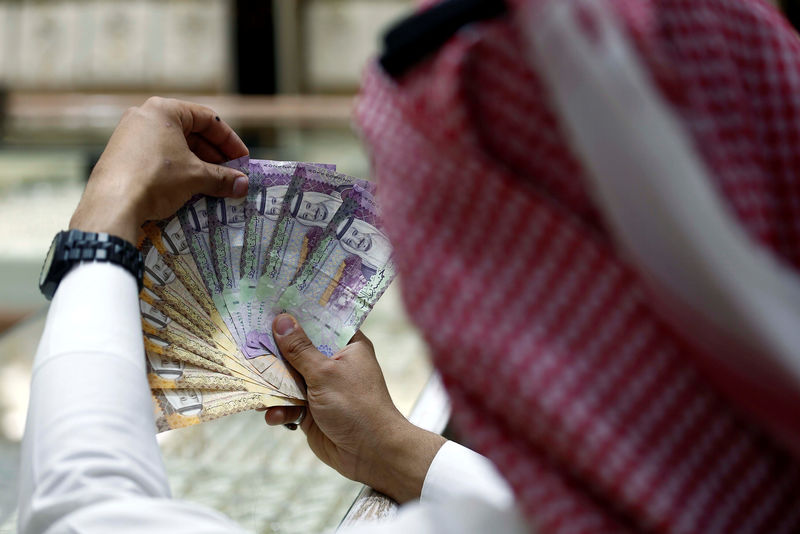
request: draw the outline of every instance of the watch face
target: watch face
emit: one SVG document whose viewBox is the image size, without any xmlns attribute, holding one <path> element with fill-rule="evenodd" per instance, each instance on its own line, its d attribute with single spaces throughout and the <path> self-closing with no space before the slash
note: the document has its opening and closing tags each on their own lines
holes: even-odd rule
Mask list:
<svg viewBox="0 0 800 534">
<path fill-rule="evenodd" d="M 43 286 L 46 280 L 51 268 L 57 246 L 58 238 L 58 234 L 53 240 L 44 262 L 40 276 L 39 285 Z"/>
</svg>

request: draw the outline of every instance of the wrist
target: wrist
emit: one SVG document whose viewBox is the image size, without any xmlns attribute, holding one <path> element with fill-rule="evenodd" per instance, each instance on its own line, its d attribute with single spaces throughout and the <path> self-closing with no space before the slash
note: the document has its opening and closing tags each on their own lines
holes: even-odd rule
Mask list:
<svg viewBox="0 0 800 534">
<path fill-rule="evenodd" d="M 100 201 L 94 201 L 84 195 L 69 223 L 69 230 L 75 229 L 87 232 L 105 233 L 122 238 L 135 245 L 138 237 L 141 224 L 133 214 L 131 210 L 107 199 Z"/>
<path fill-rule="evenodd" d="M 446 441 L 443 437 L 415 426 L 400 415 L 400 419 L 388 425 L 390 427 L 381 433 L 379 443 L 371 450 L 371 461 L 367 462 L 367 467 L 360 481 L 402 503 L 419 498 L 430 465 L 439 450 Z"/>
</svg>

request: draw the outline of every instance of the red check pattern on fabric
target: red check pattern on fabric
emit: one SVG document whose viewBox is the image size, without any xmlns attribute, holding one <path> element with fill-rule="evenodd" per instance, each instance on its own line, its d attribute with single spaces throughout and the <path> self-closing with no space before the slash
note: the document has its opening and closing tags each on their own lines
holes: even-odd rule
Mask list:
<svg viewBox="0 0 800 534">
<path fill-rule="evenodd" d="M 581 165 L 570 151 L 539 80 L 527 64 L 513 9 L 510 17 L 464 28 L 436 54 L 396 83 L 374 65 L 367 70 L 355 114 L 369 148 L 409 313 L 424 333 L 453 400 L 455 424 L 474 448 L 491 458 L 514 488 L 519 505 L 536 531 L 545 533 L 600 532 L 800 532 L 800 463 L 738 412 L 695 367 L 696 350 L 661 321 L 636 273 L 616 252 L 587 191 Z M 787 262 L 800 268 L 800 41 L 774 9 L 758 0 L 611 0 L 613 6 L 662 91 L 685 122 L 720 191 L 751 236 Z"/>
</svg>

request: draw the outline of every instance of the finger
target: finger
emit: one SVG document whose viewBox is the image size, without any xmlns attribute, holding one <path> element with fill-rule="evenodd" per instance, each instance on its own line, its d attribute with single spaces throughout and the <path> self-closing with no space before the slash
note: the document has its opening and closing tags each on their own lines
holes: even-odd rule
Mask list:
<svg viewBox="0 0 800 534">
<path fill-rule="evenodd" d="M 202 160 L 206 162 L 218 164 L 225 162 L 228 158 L 213 145 L 206 140 L 200 134 L 190 134 L 187 138 L 187 143 L 190 150 Z"/>
<path fill-rule="evenodd" d="M 268 409 L 265 414 L 265 422 L 271 426 L 276 426 L 294 422 L 300 417 L 303 407 L 298 406 L 296 407 L 273 407 Z"/>
<path fill-rule="evenodd" d="M 273 323 L 273 332 L 275 341 L 283 357 L 309 382 L 320 367 L 328 362 L 327 358 L 319 352 L 293 317 L 287 314 L 281 314 L 276 317 Z"/>
<path fill-rule="evenodd" d="M 176 101 L 176 108 L 184 133 L 187 137 L 192 133 L 199 134 L 229 159 L 234 159 L 250 154 L 244 143 L 228 124 L 223 121 L 211 108 L 190 102 Z"/>
<path fill-rule="evenodd" d="M 233 197 L 238 198 L 246 195 L 248 188 L 248 178 L 241 171 L 215 164 L 197 160 L 197 169 L 192 184 L 193 193 L 200 193 L 212 196 L 221 197 Z"/>
</svg>

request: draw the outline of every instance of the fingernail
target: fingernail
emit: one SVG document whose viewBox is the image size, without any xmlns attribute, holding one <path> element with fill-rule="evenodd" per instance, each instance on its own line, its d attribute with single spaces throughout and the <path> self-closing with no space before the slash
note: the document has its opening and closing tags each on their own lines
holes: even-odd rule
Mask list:
<svg viewBox="0 0 800 534">
<path fill-rule="evenodd" d="M 248 186 L 248 178 L 243 175 L 236 178 L 233 187 L 233 197 L 241 197 L 247 194 Z"/>
<path fill-rule="evenodd" d="M 277 317 L 275 323 L 275 333 L 280 336 L 284 336 L 292 333 L 295 328 L 295 324 L 294 320 L 291 316 L 286 314 L 282 314 Z"/>
</svg>

